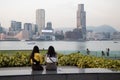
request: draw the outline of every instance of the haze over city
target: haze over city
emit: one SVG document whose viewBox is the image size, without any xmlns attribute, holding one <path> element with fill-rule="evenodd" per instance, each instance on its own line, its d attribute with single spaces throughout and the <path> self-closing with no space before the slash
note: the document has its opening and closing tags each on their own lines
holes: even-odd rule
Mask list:
<svg viewBox="0 0 120 80">
<path fill-rule="evenodd" d="M 11 20 L 19 21 L 23 23 L 29 22 L 31 23 L 35 23 L 36 21 L 35 22 L 36 9 L 45 9 L 45 12 L 46 22 L 49 21 L 51 21 L 53 25 L 53 28 L 64 27 L 72 27 L 76 28 L 76 13 L 78 4 L 84 4 L 86 13 L 86 25 L 89 26 L 99 26 L 105 24 L 109 25 L 113 27 L 118 30 L 120 30 L 120 23 L 119 25 L 120 17 L 120 9 L 117 9 L 120 7 L 119 2 L 120 4 L 120 0 L 0 0 L 0 20 L 1 26 L 6 27 L 6 28 L 10 27 Z"/>
</svg>

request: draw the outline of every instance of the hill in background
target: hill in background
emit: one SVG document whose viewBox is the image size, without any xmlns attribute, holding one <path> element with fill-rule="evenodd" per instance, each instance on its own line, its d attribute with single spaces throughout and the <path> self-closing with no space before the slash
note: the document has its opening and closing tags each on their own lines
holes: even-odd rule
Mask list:
<svg viewBox="0 0 120 80">
<path fill-rule="evenodd" d="M 111 26 L 107 25 L 103 25 L 96 27 L 89 26 L 88 25 L 87 30 L 92 30 L 94 32 L 110 32 L 111 33 L 116 32 L 118 31 Z"/>
<path fill-rule="evenodd" d="M 110 32 L 111 33 L 116 32 L 118 31 L 111 26 L 107 25 L 102 25 L 100 26 L 88 26 L 86 27 L 87 31 L 92 30 L 94 32 Z M 62 28 L 55 28 L 55 31 L 59 30 L 63 30 L 63 32 L 70 31 L 71 31 L 75 28 L 74 27 L 70 27 L 68 28 L 69 27 L 65 28 L 60 27 Z"/>
</svg>

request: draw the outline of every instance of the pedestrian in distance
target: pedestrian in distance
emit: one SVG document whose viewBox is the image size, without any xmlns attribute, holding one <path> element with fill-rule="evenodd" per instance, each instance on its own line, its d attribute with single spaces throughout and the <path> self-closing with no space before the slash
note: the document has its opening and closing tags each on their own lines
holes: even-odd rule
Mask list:
<svg viewBox="0 0 120 80">
<path fill-rule="evenodd" d="M 110 49 L 108 47 L 106 52 L 107 56 L 109 56 Z"/>
<path fill-rule="evenodd" d="M 88 56 L 90 53 L 90 51 L 87 47 L 87 49 L 86 51 Z"/>
<path fill-rule="evenodd" d="M 102 56 L 106 56 L 105 55 L 104 51 L 100 52 L 102 53 Z"/>
</svg>

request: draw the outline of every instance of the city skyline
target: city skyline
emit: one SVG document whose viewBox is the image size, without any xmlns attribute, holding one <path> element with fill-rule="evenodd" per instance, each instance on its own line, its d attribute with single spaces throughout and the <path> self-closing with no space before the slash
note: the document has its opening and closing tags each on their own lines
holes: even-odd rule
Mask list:
<svg viewBox="0 0 120 80">
<path fill-rule="evenodd" d="M 78 4 L 84 4 L 86 13 L 86 26 L 97 26 L 105 24 L 113 26 L 115 29 L 120 30 L 120 26 L 119 22 L 120 18 L 120 10 L 118 9 L 120 1 L 118 0 L 113 1 L 113 0 L 93 0 L 80 0 L 82 1 L 76 0 L 56 0 L 43 0 L 45 1 L 39 0 L 35 0 L 37 1 L 31 0 L 1 0 L 0 6 L 0 20 L 1 26 L 6 27 L 6 28 L 10 27 L 10 24 L 11 20 L 19 21 L 23 23 L 36 23 L 35 20 L 36 9 L 45 9 L 46 13 L 46 22 L 51 21 L 53 25 L 53 28 L 64 27 L 72 27 L 76 28 L 76 12 Z"/>
</svg>

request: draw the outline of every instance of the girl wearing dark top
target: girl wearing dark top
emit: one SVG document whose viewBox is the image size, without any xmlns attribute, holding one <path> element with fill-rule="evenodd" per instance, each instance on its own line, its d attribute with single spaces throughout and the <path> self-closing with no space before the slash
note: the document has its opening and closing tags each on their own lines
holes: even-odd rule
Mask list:
<svg viewBox="0 0 120 80">
<path fill-rule="evenodd" d="M 55 50 L 53 46 L 49 46 L 48 51 L 46 54 L 45 60 L 46 62 L 46 70 L 57 70 L 57 64 L 56 66 L 57 60 L 57 52 L 56 54 Z"/>
<path fill-rule="evenodd" d="M 33 50 L 30 57 L 30 61 L 32 66 L 32 70 L 43 70 L 43 67 L 41 66 L 42 60 L 42 55 L 40 55 L 38 46 L 34 46 Z"/>
</svg>

